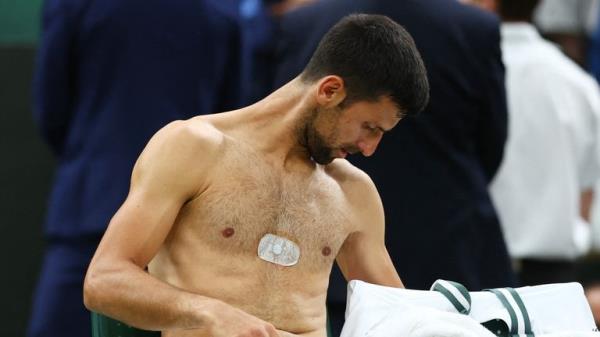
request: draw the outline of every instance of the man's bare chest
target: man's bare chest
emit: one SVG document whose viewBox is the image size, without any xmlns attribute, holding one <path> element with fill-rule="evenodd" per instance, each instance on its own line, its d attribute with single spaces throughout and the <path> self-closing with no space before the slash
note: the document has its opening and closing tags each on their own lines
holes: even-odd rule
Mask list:
<svg viewBox="0 0 600 337">
<path fill-rule="evenodd" d="M 344 196 L 337 182 L 321 172 L 306 176 L 274 174 L 266 165 L 254 165 L 250 167 L 244 163 L 231 163 L 223 168 L 222 172 L 202 195 L 185 206 L 181 213 L 180 222 L 204 245 L 212 250 L 247 256 L 257 256 L 262 239 L 264 244 L 265 237 L 274 236 L 283 239 L 271 247 L 278 248 L 279 243 L 288 241 L 296 245 L 300 255 L 298 267 L 320 267 L 331 264 L 348 233 L 350 224 L 349 213 Z"/>
</svg>

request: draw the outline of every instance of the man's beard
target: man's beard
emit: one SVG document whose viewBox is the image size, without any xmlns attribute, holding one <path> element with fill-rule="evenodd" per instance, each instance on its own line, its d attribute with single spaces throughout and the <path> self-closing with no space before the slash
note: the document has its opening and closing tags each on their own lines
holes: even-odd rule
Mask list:
<svg viewBox="0 0 600 337">
<path fill-rule="evenodd" d="M 320 135 L 313 125 L 308 125 L 306 132 L 306 146 L 309 153 L 313 160 L 319 164 L 324 165 L 330 164 L 334 158 L 332 154 L 333 152 L 332 148 L 328 145 L 326 141 L 322 135 Z"/>
<path fill-rule="evenodd" d="M 337 157 L 333 154 L 337 150 L 343 150 L 349 154 L 353 154 L 359 152 L 359 150 L 354 144 L 343 144 L 340 146 L 335 145 L 338 134 L 337 128 L 333 127 L 330 131 L 331 134 L 327 137 L 320 133 L 317 129 L 315 124 L 318 114 L 336 114 L 338 117 L 341 109 L 338 107 L 329 110 L 321 109 L 315 109 L 306 124 L 304 131 L 304 136 L 305 146 L 313 160 L 317 163 L 323 165 L 329 164 Z M 329 120 L 329 123 L 337 123 L 337 119 L 335 120 Z"/>
</svg>

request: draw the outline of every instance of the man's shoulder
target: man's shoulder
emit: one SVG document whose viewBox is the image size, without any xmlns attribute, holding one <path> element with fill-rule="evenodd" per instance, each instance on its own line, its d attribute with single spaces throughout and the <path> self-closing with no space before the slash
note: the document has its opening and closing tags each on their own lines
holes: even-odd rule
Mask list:
<svg viewBox="0 0 600 337">
<path fill-rule="evenodd" d="M 367 173 L 358 168 L 345 159 L 337 159 L 327 166 L 327 171 L 330 176 L 338 182 L 348 206 L 352 209 L 353 215 L 356 220 L 355 224 L 359 226 L 354 229 L 361 231 L 365 229 L 364 225 L 371 224 L 373 219 L 383 213 L 382 203 L 377 189 L 374 183 Z"/>
<path fill-rule="evenodd" d="M 333 161 L 329 164 L 324 167 L 327 173 L 335 179 L 341 182 L 351 182 L 363 180 L 368 179 L 368 175 L 363 171 L 359 168 L 355 166 L 347 160 L 338 158 Z"/>
<path fill-rule="evenodd" d="M 345 194 L 351 196 L 353 195 L 358 197 L 368 191 L 376 191 L 374 184 L 369 175 L 359 168 L 355 166 L 347 160 L 343 159 L 335 159 L 333 162 L 325 167 L 328 175 L 338 182 Z"/>
<path fill-rule="evenodd" d="M 223 133 L 216 127 L 208 119 L 204 118 L 206 116 L 199 116 L 186 120 L 180 120 L 174 121 L 168 124 L 164 129 L 169 129 L 173 136 L 178 134 L 182 137 L 188 138 L 188 140 L 203 143 L 213 143 L 221 141 L 223 137 Z"/>
<path fill-rule="evenodd" d="M 163 146 L 170 149 L 170 151 L 178 151 L 183 153 L 196 154 L 201 154 L 204 158 L 208 155 L 215 153 L 224 144 L 224 134 L 211 123 L 203 118 L 196 117 L 186 120 L 180 120 L 172 121 L 157 132 L 151 141 L 156 146 Z"/>
<path fill-rule="evenodd" d="M 218 160 L 223 137 L 218 131 L 209 124 L 191 119 L 173 121 L 162 128 L 152 137 L 140 155 L 134 167 L 132 175 L 132 184 L 140 184 L 144 186 L 154 186 L 156 181 L 160 181 L 164 184 L 169 185 L 172 191 L 180 191 L 195 193 L 197 190 L 189 191 L 200 185 L 204 186 L 208 173 L 212 172 Z"/>
</svg>

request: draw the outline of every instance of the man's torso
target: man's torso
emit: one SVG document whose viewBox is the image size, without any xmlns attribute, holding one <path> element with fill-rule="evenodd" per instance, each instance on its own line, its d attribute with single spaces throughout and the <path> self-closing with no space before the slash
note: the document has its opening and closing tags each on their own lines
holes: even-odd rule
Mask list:
<svg viewBox="0 0 600 337">
<path fill-rule="evenodd" d="M 334 259 L 348 234 L 352 231 L 352 211 L 340 183 L 340 166 L 350 166 L 346 163 L 335 163 L 326 168 L 320 166 L 302 173 L 288 172 L 268 162 L 265 157 L 242 140 L 225 135 L 220 156 L 211 171 L 209 187 L 183 206 L 164 245 L 149 266 L 149 271 L 160 279 L 185 290 L 221 300 L 273 324 L 279 329 L 294 333 L 321 336 L 325 336 L 325 299 L 329 275 Z M 258 256 L 258 245 L 265 234 L 272 234 L 294 242 L 300 250 L 298 262 L 292 266 L 283 266 L 265 261 Z M 175 332 L 167 336 L 188 336 L 183 332 Z"/>
</svg>

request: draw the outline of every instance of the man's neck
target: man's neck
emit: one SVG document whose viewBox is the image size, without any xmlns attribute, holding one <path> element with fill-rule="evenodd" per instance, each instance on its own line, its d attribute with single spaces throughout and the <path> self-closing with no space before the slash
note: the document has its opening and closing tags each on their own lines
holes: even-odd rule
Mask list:
<svg viewBox="0 0 600 337">
<path fill-rule="evenodd" d="M 279 162 L 286 168 L 293 166 L 304 166 L 315 167 L 306 147 L 305 134 L 306 126 L 310 119 L 316 103 L 311 101 L 312 97 L 310 94 L 311 86 L 304 83 L 298 78 L 296 78 L 262 100 L 244 109 L 240 115 L 242 128 L 251 136 L 250 142 L 259 150 L 274 161 Z"/>
</svg>

